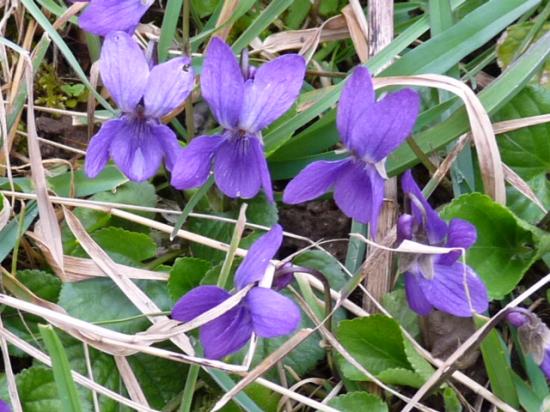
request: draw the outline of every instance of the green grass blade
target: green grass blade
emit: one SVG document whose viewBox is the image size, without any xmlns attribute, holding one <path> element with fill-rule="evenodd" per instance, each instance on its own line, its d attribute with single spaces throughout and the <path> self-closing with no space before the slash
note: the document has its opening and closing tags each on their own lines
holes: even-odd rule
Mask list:
<svg viewBox="0 0 550 412">
<path fill-rule="evenodd" d="M 386 76 L 419 74 L 424 73 L 444 73 L 473 51 L 481 47 L 526 12 L 538 4 L 540 0 L 492 0 L 470 13 L 458 23 L 424 43 L 405 55 L 382 73 Z"/>
<path fill-rule="evenodd" d="M 82 411 L 82 407 L 78 393 L 74 382 L 71 373 L 70 365 L 66 353 L 58 336 L 51 325 L 39 325 L 39 330 L 51 359 L 54 378 L 63 410 L 65 412 L 78 412 Z"/>
<path fill-rule="evenodd" d="M 516 62 L 510 66 L 490 85 L 478 95 L 488 113 L 493 113 L 505 104 L 519 92 L 550 54 L 550 32 L 541 38 L 522 56 Z M 452 141 L 460 135 L 468 130 L 468 123 L 465 109 L 461 109 L 447 120 L 415 136 L 416 142 L 426 154 L 439 149 Z M 416 156 L 408 146 L 402 145 L 388 160 L 387 168 L 390 175 L 395 175 L 414 165 L 417 161 Z"/>
<path fill-rule="evenodd" d="M 171 45 L 176 36 L 178 20 L 182 10 L 183 0 L 168 0 L 162 23 L 160 37 L 158 45 L 158 54 L 159 62 L 165 61 L 168 57 L 168 52 Z"/>
<path fill-rule="evenodd" d="M 223 390 L 227 392 L 232 389 L 235 385 L 234 381 L 226 374 L 218 370 L 210 369 L 206 369 L 209 374 Z M 264 412 L 245 392 L 241 392 L 232 399 L 247 412 Z"/>
<path fill-rule="evenodd" d="M 485 367 L 490 381 L 492 392 L 498 397 L 510 405 L 515 408 L 519 408 L 519 402 L 512 376 L 512 371 L 508 357 L 506 346 L 496 331 L 492 330 L 481 343 L 480 347 Z M 479 318 L 475 320 L 477 327 L 481 327 L 485 322 Z"/>
<path fill-rule="evenodd" d="M 249 45 L 252 41 L 255 38 L 287 9 L 293 2 L 293 0 L 279 0 L 270 2 L 267 6 L 261 13 L 247 28 L 233 44 L 232 47 L 235 52 L 240 53 L 241 50 Z"/>
</svg>

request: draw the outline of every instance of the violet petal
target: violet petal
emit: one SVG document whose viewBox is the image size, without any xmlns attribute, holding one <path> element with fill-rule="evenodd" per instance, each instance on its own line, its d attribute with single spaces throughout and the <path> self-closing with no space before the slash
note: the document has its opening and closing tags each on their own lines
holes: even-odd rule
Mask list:
<svg viewBox="0 0 550 412">
<path fill-rule="evenodd" d="M 164 154 L 165 164 L 166 162 L 166 168 L 170 171 L 172 170 L 177 159 L 179 155 L 183 150 L 179 143 L 175 134 L 169 127 L 163 124 L 151 124 L 152 132 L 155 136 L 158 143 Z"/>
<path fill-rule="evenodd" d="M 162 148 L 159 144 L 157 138 L 155 125 L 150 122 L 132 119 L 122 119 L 124 124 L 120 131 L 113 140 L 110 147 L 110 152 L 111 156 L 117 165 L 130 180 L 138 182 L 144 181 L 154 176 L 160 165 L 164 154 Z"/>
<path fill-rule="evenodd" d="M 289 110 L 297 98 L 303 83 L 306 65 L 303 57 L 295 54 L 289 54 L 280 57 L 259 67 L 256 71 L 253 79 L 246 81 L 244 88 L 244 93 L 242 109 L 240 114 L 239 127 L 250 133 L 255 133 L 263 129 Z"/>
<path fill-rule="evenodd" d="M 352 130 L 356 124 L 360 121 L 361 117 L 367 115 L 375 103 L 375 96 L 371 76 L 367 68 L 361 67 L 356 67 L 347 81 L 342 91 L 337 110 L 337 127 L 343 142 L 349 149 L 356 150 L 355 145 L 351 140 Z"/>
<path fill-rule="evenodd" d="M 270 289 L 261 287 L 256 287 L 249 292 L 246 298 L 246 302 L 251 314 L 253 327 L 256 334 L 265 338 L 272 338 L 289 334 L 296 330 L 300 323 L 301 316 L 300 311 L 296 304 L 290 299 L 283 295 Z"/>
<path fill-rule="evenodd" d="M 334 195 L 334 200 L 343 213 L 352 218 L 362 223 L 368 223 L 371 235 L 375 237 L 377 229 L 378 218 L 383 201 L 384 191 L 384 180 L 378 173 L 374 167 L 357 161 L 349 164 L 345 169 L 341 171 L 335 184 Z"/>
<path fill-rule="evenodd" d="M 440 244 L 444 239 L 447 233 L 447 224 L 440 218 L 438 214 L 430 205 L 413 178 L 410 169 L 402 175 L 402 188 L 404 193 L 412 195 L 420 204 L 410 200 L 412 214 L 416 222 L 419 226 L 424 227 L 428 235 L 429 243 L 433 245 Z"/>
<path fill-rule="evenodd" d="M 241 349 L 250 339 L 253 330 L 251 317 L 246 305 L 240 305 L 230 310 L 219 317 L 207 323 L 200 328 L 200 339 L 204 349 L 205 357 L 212 359 L 220 359 Z"/>
<path fill-rule="evenodd" d="M 143 16 L 153 3 L 153 0 L 142 1 L 130 0 L 93 0 L 80 16 L 79 21 L 80 27 L 85 30 L 96 35 L 105 36 L 109 33 L 115 31 L 122 31 L 132 33 L 135 29 Z"/>
<path fill-rule="evenodd" d="M 269 231 L 253 243 L 243 261 L 235 272 L 235 284 L 237 289 L 241 289 L 250 283 L 260 281 L 263 277 L 270 261 L 275 255 L 280 247 L 283 238 L 281 225 L 276 224 Z"/>
<path fill-rule="evenodd" d="M 189 189 L 201 186 L 206 182 L 210 173 L 212 161 L 218 147 L 223 141 L 220 136 L 201 136 L 193 139 L 189 145 L 180 151 L 176 159 L 175 165 L 172 171 L 171 185 L 178 189 L 183 190 Z"/>
<path fill-rule="evenodd" d="M 244 80 L 238 63 L 231 49 L 224 41 L 217 37 L 213 37 L 208 48 L 204 62 L 201 77 L 201 88 L 203 97 L 208 103 L 212 111 L 221 125 L 228 130 L 237 126 L 242 105 L 244 89 Z"/>
<path fill-rule="evenodd" d="M 146 87 L 149 74 L 149 67 L 144 54 L 135 41 L 125 32 L 118 31 L 111 33 L 106 37 L 101 51 L 100 66 L 100 72 L 102 80 L 114 100 L 123 112 L 133 112 L 142 98 Z"/>
<path fill-rule="evenodd" d="M 192 90 L 194 83 L 194 76 L 190 58 L 185 57 L 175 58 L 159 65 L 153 67 L 150 73 L 144 94 L 145 112 L 147 115 L 155 118 L 160 118 L 167 115 L 179 106 L 181 106 Z"/>
<path fill-rule="evenodd" d="M 349 159 L 334 161 L 317 161 L 310 164 L 288 183 L 283 194 L 283 202 L 290 204 L 295 204 L 300 203 L 314 199 L 320 196 L 331 189 L 340 174 L 350 162 Z"/>
<path fill-rule="evenodd" d="M 236 137 L 226 138 L 220 145 L 215 155 L 214 164 L 214 172 L 216 184 L 223 193 L 229 197 L 246 199 L 254 197 L 259 191 L 262 185 L 262 177 L 260 171 L 263 165 L 258 162 L 257 149 L 258 151 L 258 138 L 254 136 L 247 136 L 243 137 Z"/>
<path fill-rule="evenodd" d="M 470 248 L 477 240 L 477 232 L 476 227 L 469 222 L 458 218 L 454 218 L 449 222 L 447 240 L 445 247 L 458 247 L 466 249 Z M 455 262 L 461 256 L 461 251 L 457 250 L 438 257 L 438 263 L 449 265 Z"/>
<path fill-rule="evenodd" d="M 540 366 L 541 369 L 548 379 L 550 379 L 550 348 L 546 348 L 545 351 L 543 360 Z"/>
<path fill-rule="evenodd" d="M 109 151 L 111 143 L 116 136 L 124 130 L 125 124 L 125 120 L 116 119 L 112 119 L 104 122 L 100 129 L 91 139 L 87 149 L 85 161 L 85 169 L 86 175 L 90 178 L 94 178 L 101 172 L 108 162 L 109 158 Z"/>
<path fill-rule="evenodd" d="M 402 214 L 399 218 L 397 224 L 397 243 L 401 243 L 404 239 L 411 240 L 413 237 L 414 219 L 412 215 L 406 214 Z"/>
<path fill-rule="evenodd" d="M 419 111 L 420 101 L 418 94 L 413 89 L 404 89 L 387 95 L 362 115 L 352 127 L 351 131 L 350 140 L 352 147 L 360 157 L 376 162 L 381 161 L 402 144 L 412 131 Z"/>
<path fill-rule="evenodd" d="M 409 272 L 404 274 L 405 289 L 407 300 L 411 309 L 420 315 L 425 316 L 429 314 L 433 309 L 432 304 L 428 301 L 421 288 L 416 277 L 420 276 Z"/>
<path fill-rule="evenodd" d="M 470 267 L 459 262 L 455 262 L 452 266 L 435 264 L 434 269 L 435 276 L 430 280 L 418 275 L 419 284 L 428 301 L 437 309 L 455 316 L 464 317 L 472 316 L 472 308 L 478 313 L 484 313 L 488 308 L 488 299 L 487 290 L 484 284 Z M 465 281 L 468 286 L 469 296 L 471 300 L 471 308 L 465 289 Z"/>
<path fill-rule="evenodd" d="M 193 289 L 181 297 L 174 306 L 171 313 L 172 318 L 181 322 L 188 322 L 220 304 L 226 300 L 231 296 L 228 292 L 223 289 L 216 286 L 207 285 L 205 286 L 200 286 Z"/>
</svg>

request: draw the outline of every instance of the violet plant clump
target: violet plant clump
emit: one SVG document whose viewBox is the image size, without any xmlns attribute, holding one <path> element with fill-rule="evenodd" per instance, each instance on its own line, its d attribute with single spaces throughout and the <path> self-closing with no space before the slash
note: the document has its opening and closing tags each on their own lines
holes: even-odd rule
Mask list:
<svg viewBox="0 0 550 412">
<path fill-rule="evenodd" d="M 213 359 L 220 359 L 241 349 L 250 339 L 253 333 L 264 338 L 272 338 L 290 334 L 298 327 L 301 317 L 299 308 L 292 300 L 269 288 L 260 286 L 254 286 L 237 306 L 201 326 L 199 334 L 205 357 Z M 269 232 L 258 239 L 249 250 L 245 258 L 237 270 L 235 276 L 235 286 L 237 290 L 241 290 L 248 285 L 262 280 L 270 264 L 270 260 L 274 257 L 282 242 L 282 228 L 276 224 Z M 217 286 L 199 286 L 181 297 L 172 309 L 172 318 L 182 322 L 188 322 L 218 305 L 231 297 L 230 293 Z"/>
<path fill-rule="evenodd" d="M 329 190 L 334 190 L 334 200 L 343 213 L 361 223 L 369 223 L 372 236 L 376 234 L 378 219 L 384 196 L 385 158 L 392 152 L 411 134 L 418 114 L 420 101 L 416 92 L 411 89 L 404 89 L 387 95 L 377 103 L 370 73 L 366 68 L 357 67 L 343 89 L 337 111 L 337 127 L 343 144 L 351 154 L 343 160 L 331 161 L 317 161 L 310 164 L 295 177 L 287 186 L 284 192 L 283 201 L 289 204 L 296 204 L 317 198 Z"/>
<path fill-rule="evenodd" d="M 107 36 L 110 32 L 117 31 L 123 31 L 132 34 L 135 30 L 143 16 L 152 5 L 155 0 L 90 0 L 89 4 L 79 18 L 79 26 L 83 29 L 93 34 L 101 36 Z M 73 3 L 78 0 L 72 0 Z"/>
<path fill-rule="evenodd" d="M 460 261 L 461 249 L 440 255 L 422 254 L 414 255 L 406 254 L 400 263 L 400 269 L 404 272 L 406 296 L 411 309 L 420 315 L 428 315 L 434 308 L 452 315 L 462 317 L 472 316 L 473 312 L 482 313 L 488 309 L 488 296 L 486 286 L 471 268 Z M 410 204 L 411 213 L 400 216 L 397 226 L 398 240 L 410 240 L 430 246 L 467 249 L 475 243 L 477 236 L 476 228 L 471 223 L 455 217 L 447 224 L 429 204 L 414 180 L 409 170 L 402 176 L 402 187 L 406 201 Z"/>
<path fill-rule="evenodd" d="M 106 165 L 110 157 L 129 179 L 138 182 L 152 178 L 164 159 L 169 170 L 173 167 L 177 154 L 181 149 L 176 136 L 169 127 L 161 123 L 161 118 L 169 114 L 183 103 L 192 90 L 194 82 L 194 77 L 190 59 L 186 57 L 175 58 L 151 68 L 143 52 L 131 36 L 124 32 L 119 31 L 108 34 L 101 50 L 100 71 L 103 82 L 122 113 L 120 117 L 106 121 L 98 132 L 90 141 L 85 161 L 85 171 L 89 178 L 95 178 Z"/>
<path fill-rule="evenodd" d="M 523 351 L 528 354 L 532 355 L 533 359 L 545 374 L 547 378 L 550 378 L 550 330 L 546 324 L 534 313 L 524 308 L 514 308 L 508 310 L 506 314 L 507 321 L 512 325 L 517 328 L 519 340 Z"/>
<path fill-rule="evenodd" d="M 246 68 L 243 73 L 230 47 L 221 39 L 214 37 L 207 50 L 201 77 L 201 93 L 223 129 L 218 135 L 196 137 L 181 153 L 172 172 L 171 184 L 178 189 L 189 189 L 201 186 L 207 181 L 213 164 L 213 168 L 216 185 L 226 195 L 233 198 L 253 198 L 262 187 L 268 199 L 273 201 L 273 196 L 270 176 L 263 150 L 262 130 L 288 111 L 298 97 L 305 74 L 305 61 L 301 56 L 294 54 L 283 55 L 253 70 Z"/>
</svg>

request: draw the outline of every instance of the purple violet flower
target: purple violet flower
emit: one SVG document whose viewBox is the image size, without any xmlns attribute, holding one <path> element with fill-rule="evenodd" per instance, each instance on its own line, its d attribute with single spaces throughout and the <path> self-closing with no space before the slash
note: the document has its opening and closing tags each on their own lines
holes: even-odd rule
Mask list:
<svg viewBox="0 0 550 412">
<path fill-rule="evenodd" d="M 172 168 L 178 152 L 181 148 L 173 131 L 160 120 L 182 104 L 193 88 L 194 78 L 189 57 L 176 58 L 162 64 L 150 68 L 144 54 L 135 41 L 127 33 L 118 31 L 109 34 L 106 38 L 101 51 L 100 70 L 103 82 L 122 111 L 121 117 L 105 122 L 97 134 L 91 139 L 86 156 L 85 170 L 88 177 L 93 178 L 97 176 L 111 158 L 131 181 L 143 181 L 155 175 L 164 157 L 168 170 Z"/>
<path fill-rule="evenodd" d="M 295 204 L 314 199 L 333 189 L 335 202 L 344 214 L 362 223 L 369 223 L 372 236 L 376 234 L 378 219 L 384 196 L 385 158 L 400 145 L 412 131 L 419 111 L 419 98 L 416 92 L 411 89 L 405 89 L 389 94 L 376 103 L 371 75 L 366 68 L 357 67 L 343 89 L 337 112 L 337 125 L 342 141 L 351 154 L 346 159 L 335 161 L 315 161 L 302 170 L 287 186 L 283 196 L 284 203 Z"/>
<path fill-rule="evenodd" d="M 143 16 L 152 5 L 155 0 L 90 0 L 89 5 L 80 16 L 79 21 L 80 27 L 86 31 L 97 35 L 104 36 L 114 31 L 123 31 L 132 34 L 135 30 Z M 75 2 L 76 0 L 70 1 Z"/>
<path fill-rule="evenodd" d="M 283 55 L 263 65 L 256 70 L 248 70 L 248 75 L 244 76 L 230 47 L 221 39 L 214 37 L 207 50 L 201 77 L 202 94 L 223 129 L 219 135 L 196 137 L 180 154 L 173 171 L 171 184 L 178 189 L 188 189 L 201 186 L 207 181 L 213 164 L 215 181 L 220 190 L 226 195 L 233 198 L 252 198 L 263 188 L 268 198 L 273 202 L 273 196 L 270 176 L 263 150 L 261 131 L 278 118 L 288 111 L 299 95 L 305 73 L 305 61 L 301 56 L 294 54 Z"/>
<path fill-rule="evenodd" d="M 507 321 L 512 325 L 517 328 L 519 340 L 522 348 L 524 352 L 533 356 L 533 359 L 540 367 L 548 379 L 550 376 L 550 330 L 544 322 L 534 313 L 524 308 L 514 308 L 509 310 L 506 315 Z"/>
<path fill-rule="evenodd" d="M 253 333 L 264 338 L 272 338 L 289 334 L 297 328 L 301 317 L 299 309 L 292 300 L 268 288 L 258 286 L 252 288 L 239 304 L 222 315 L 200 327 L 200 340 L 204 349 L 205 358 L 220 359 L 241 349 L 249 340 Z M 245 258 L 237 270 L 235 276 L 235 285 L 238 291 L 251 283 L 261 281 L 273 257 L 281 245 L 282 239 L 282 228 L 276 224 L 270 231 L 261 237 L 253 244 Z M 181 297 L 172 309 L 172 318 L 182 322 L 188 322 L 225 301 L 231 296 L 228 292 L 218 286 L 199 286 Z"/>
<path fill-rule="evenodd" d="M 420 254 L 415 256 L 407 254 L 401 262 L 401 268 L 405 273 L 405 286 L 407 299 L 412 310 L 423 316 L 428 315 L 434 308 L 458 317 L 472 317 L 472 310 L 481 313 L 488 309 L 488 297 L 486 287 L 471 268 L 458 260 L 461 254 L 459 250 L 441 255 Z M 477 238 L 476 228 L 470 223 L 461 219 L 453 219 L 447 224 L 429 204 L 414 180 L 409 170 L 402 176 L 402 186 L 405 197 L 410 201 L 412 215 L 405 214 L 400 217 L 397 226 L 398 240 L 408 239 L 426 245 L 451 248 L 455 247 L 467 249 L 473 245 Z M 468 291 L 465 290 L 466 283 Z"/>
</svg>

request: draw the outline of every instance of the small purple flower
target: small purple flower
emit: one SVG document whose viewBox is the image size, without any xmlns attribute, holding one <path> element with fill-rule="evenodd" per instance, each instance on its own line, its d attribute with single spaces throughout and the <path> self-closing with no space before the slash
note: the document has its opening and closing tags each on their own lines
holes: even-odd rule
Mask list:
<svg viewBox="0 0 550 412">
<path fill-rule="evenodd" d="M 345 159 L 336 161 L 319 161 L 311 163 L 303 170 L 287 185 L 283 197 L 284 203 L 295 204 L 314 199 L 333 188 L 335 202 L 344 214 L 362 223 L 369 223 L 372 236 L 376 234 L 378 219 L 384 196 L 385 158 L 400 145 L 412 131 L 419 111 L 419 98 L 416 92 L 411 89 L 405 89 L 389 94 L 376 103 L 371 75 L 366 68 L 357 67 L 344 87 L 338 107 L 337 118 L 337 126 L 343 143 L 352 154 Z"/>
<path fill-rule="evenodd" d="M 168 170 L 172 168 L 180 147 L 173 131 L 167 126 L 161 123 L 160 119 L 182 104 L 193 88 L 194 78 L 188 57 L 175 58 L 165 63 L 150 68 L 144 54 L 128 33 L 118 31 L 110 34 L 106 37 L 101 53 L 100 68 L 102 80 L 122 112 L 121 117 L 105 122 L 97 134 L 91 139 L 86 156 L 85 170 L 88 177 L 93 178 L 97 176 L 111 158 L 130 180 L 143 181 L 153 176 L 165 157 Z"/>
<path fill-rule="evenodd" d="M 207 50 L 201 77 L 202 94 L 223 129 L 219 136 L 201 136 L 192 140 L 189 146 L 182 151 L 172 173 L 172 185 L 179 189 L 187 189 L 202 186 L 207 180 L 213 165 L 215 180 L 220 190 L 229 197 L 252 198 L 263 188 L 268 198 L 272 201 L 273 197 L 270 176 L 263 150 L 261 131 L 283 114 L 288 111 L 297 98 L 301 89 L 305 72 L 305 61 L 301 56 L 293 54 L 285 55 L 263 65 L 244 76 L 230 47 L 219 38 L 214 37 Z"/>
<path fill-rule="evenodd" d="M 96 35 L 105 36 L 111 32 L 116 31 L 123 31 L 132 34 L 135 30 L 143 16 L 154 2 L 154 0 L 91 0 L 89 5 L 80 16 L 79 21 L 80 27 L 85 30 Z M 75 2 L 76 0 L 70 1 Z"/>
<path fill-rule="evenodd" d="M 542 320 L 537 315 L 526 309 L 522 308 L 513 308 L 508 311 L 506 315 L 507 321 L 512 325 L 518 329 L 518 335 L 522 348 L 524 352 L 533 356 L 533 359 L 540 367 L 548 379 L 550 376 L 550 330 Z"/>
<path fill-rule="evenodd" d="M 204 349 L 205 357 L 213 359 L 220 359 L 241 349 L 249 340 L 253 333 L 264 338 L 272 338 L 289 334 L 297 328 L 301 317 L 299 309 L 292 300 L 268 288 L 258 286 L 252 288 L 239 304 L 219 317 L 203 325 L 200 329 L 200 340 Z M 235 285 L 238 290 L 242 290 L 248 284 L 262 280 L 270 262 L 282 243 L 282 228 L 277 224 L 271 230 L 256 241 L 237 270 L 235 276 Z M 172 318 L 182 322 L 188 322 L 225 301 L 231 296 L 227 291 L 216 286 L 199 286 L 180 298 L 172 310 Z"/>
<path fill-rule="evenodd" d="M 458 260 L 461 255 L 460 249 L 441 255 L 418 254 L 414 255 L 406 254 L 401 262 L 401 268 L 405 273 L 405 286 L 407 298 L 410 306 L 414 311 L 423 316 L 428 315 L 434 308 L 458 317 L 472 317 L 472 309 L 481 314 L 488 309 L 488 299 L 486 287 L 471 268 Z M 441 219 L 436 211 L 432 209 L 414 180 L 409 170 L 402 176 L 402 186 L 405 197 L 410 201 L 411 215 L 405 214 L 400 217 L 397 225 L 398 241 L 406 239 L 431 246 L 469 249 L 477 239 L 476 227 L 468 222 L 460 219 L 452 219 L 448 224 Z"/>
</svg>

